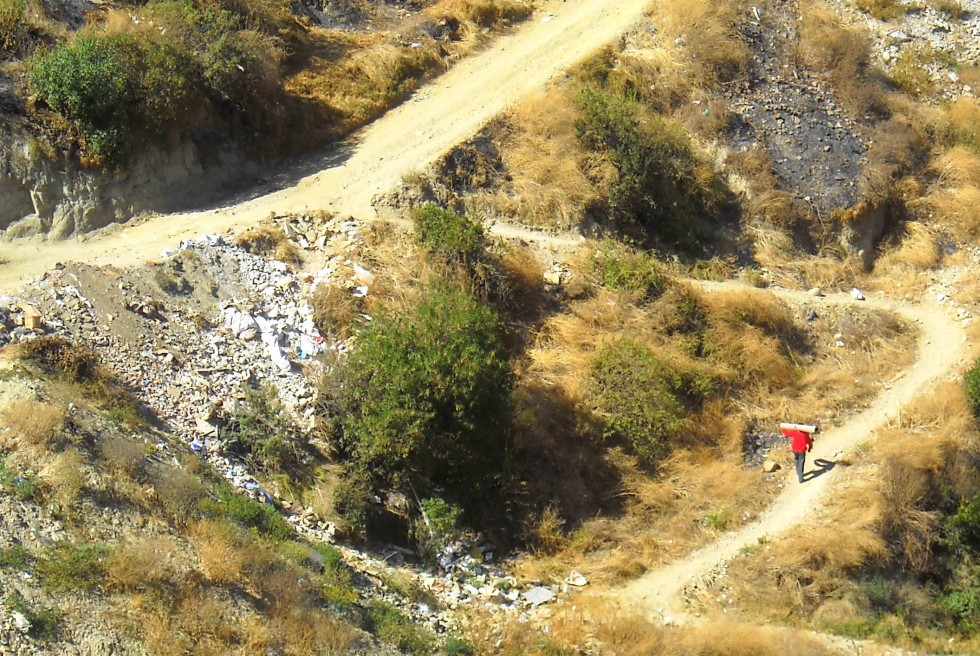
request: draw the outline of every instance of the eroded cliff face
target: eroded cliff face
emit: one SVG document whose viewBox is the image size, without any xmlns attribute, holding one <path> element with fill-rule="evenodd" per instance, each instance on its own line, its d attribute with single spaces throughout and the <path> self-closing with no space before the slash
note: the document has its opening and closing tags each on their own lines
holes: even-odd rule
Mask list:
<svg viewBox="0 0 980 656">
<path fill-rule="evenodd" d="M 36 139 L 16 126 L 0 124 L 0 237 L 14 238 L 44 234 L 53 239 L 61 239 L 127 221 L 135 215 L 145 211 L 167 212 L 185 209 L 205 202 L 223 188 L 246 182 L 258 173 L 258 165 L 237 150 L 229 149 L 204 156 L 199 147 L 191 143 L 184 143 L 169 149 L 152 148 L 135 154 L 123 170 L 112 171 L 84 168 L 75 158 L 42 147 Z"/>
</svg>

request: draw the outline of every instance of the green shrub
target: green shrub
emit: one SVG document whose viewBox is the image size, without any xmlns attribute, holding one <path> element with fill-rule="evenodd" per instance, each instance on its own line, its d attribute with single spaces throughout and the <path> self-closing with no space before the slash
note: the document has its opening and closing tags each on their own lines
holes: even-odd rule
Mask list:
<svg viewBox="0 0 980 656">
<path fill-rule="evenodd" d="M 32 561 L 30 554 L 23 546 L 15 544 L 10 547 L 0 549 L 0 569 L 25 569 Z"/>
<path fill-rule="evenodd" d="M 499 263 L 489 254 L 487 241 L 482 225 L 477 221 L 430 204 L 413 212 L 416 241 L 426 254 L 429 261 L 443 268 L 448 276 L 465 289 L 483 299 L 493 298 L 502 302 L 509 301 L 508 283 L 500 270 Z"/>
<path fill-rule="evenodd" d="M 40 480 L 35 476 L 26 472 L 17 473 L 10 470 L 7 466 L 5 457 L 0 454 L 0 489 L 13 494 L 20 500 L 30 500 L 39 501 L 41 497 Z"/>
<path fill-rule="evenodd" d="M 971 500 L 962 500 L 958 509 L 948 523 L 948 529 L 954 538 L 957 548 L 961 549 L 980 550 L 980 493 Z"/>
<path fill-rule="evenodd" d="M 60 613 L 53 609 L 42 606 L 30 606 L 20 593 L 13 591 L 7 596 L 6 605 L 10 611 L 21 613 L 30 624 L 29 635 L 36 639 L 45 640 L 53 639 L 57 633 L 57 626 L 60 619 Z"/>
<path fill-rule="evenodd" d="M 684 384 L 683 378 L 657 357 L 650 349 L 630 340 L 624 340 L 604 347 L 595 357 L 591 365 L 589 381 L 590 395 L 597 410 L 603 417 L 606 435 L 623 441 L 646 463 L 653 464 L 662 459 L 669 450 L 669 440 L 682 426 L 686 410 L 680 399 Z"/>
<path fill-rule="evenodd" d="M 458 536 L 459 522 L 462 512 L 460 508 L 439 498 L 421 500 L 421 516 L 415 527 L 415 537 L 418 544 L 420 554 L 426 561 L 434 561 L 440 549 Z"/>
<path fill-rule="evenodd" d="M 262 535 L 278 540 L 286 540 L 292 536 L 293 532 L 290 526 L 272 506 L 258 502 L 232 489 L 229 485 L 222 483 L 217 488 L 217 499 L 206 499 L 199 504 L 201 512 L 206 516 L 212 518 L 225 518 L 235 522 L 247 528 L 253 529 Z"/>
<path fill-rule="evenodd" d="M 471 645 L 464 641 L 454 637 L 450 637 L 446 639 L 443 649 L 444 656 L 475 656 L 475 650 Z"/>
<path fill-rule="evenodd" d="M 448 265 L 472 268 L 485 256 L 486 241 L 482 225 L 467 217 L 458 215 L 450 211 L 428 204 L 414 211 L 413 218 L 417 243 L 425 250 L 429 256 Z"/>
<path fill-rule="evenodd" d="M 256 390 L 246 388 L 244 401 L 239 403 L 227 424 L 224 434 L 230 450 L 244 456 L 250 465 L 267 472 L 284 472 L 298 474 L 302 463 L 302 435 L 281 404 L 275 388 L 269 383 Z"/>
<path fill-rule="evenodd" d="M 980 588 L 953 591 L 945 595 L 940 602 L 943 609 L 951 616 L 955 622 L 970 631 L 980 629 Z"/>
<path fill-rule="evenodd" d="M 975 416 L 980 418 L 980 359 L 978 359 L 964 376 L 964 381 L 967 397 Z"/>
<path fill-rule="evenodd" d="M 633 236 L 686 247 L 695 247 L 699 240 L 712 236 L 704 228 L 703 218 L 718 217 L 722 198 L 716 175 L 698 160 L 693 144 L 680 126 L 653 113 L 633 98 L 586 88 L 581 93 L 581 115 L 575 125 L 578 137 L 586 147 L 609 158 L 617 171 L 617 177 L 608 192 L 608 203 L 614 227 Z"/>
<path fill-rule="evenodd" d="M 103 38 L 81 37 L 72 44 L 62 43 L 51 51 L 35 58 L 30 75 L 30 83 L 38 97 L 46 104 L 75 122 L 93 153 L 107 162 L 118 161 L 127 145 L 125 139 L 129 124 L 129 108 L 133 100 L 132 77 L 134 73 L 129 64 L 132 42 L 121 36 Z"/>
<path fill-rule="evenodd" d="M 357 347 L 327 382 L 323 392 L 325 414 L 337 417 L 336 445 L 347 460 L 348 469 L 356 470 L 374 483 L 387 486 L 413 485 L 420 493 L 440 484 L 460 498 L 474 499 L 486 492 L 501 466 L 504 427 L 508 412 L 511 378 L 496 313 L 463 292 L 449 290 L 432 292 L 409 314 L 382 313 L 359 337 Z"/>
<path fill-rule="evenodd" d="M 63 592 L 87 589 L 97 586 L 104 580 L 105 574 L 104 566 L 108 551 L 105 545 L 81 543 L 61 542 L 45 550 L 35 564 L 35 571 L 46 591 L 51 592 Z"/>
<path fill-rule="evenodd" d="M 603 286 L 627 292 L 635 292 L 647 299 L 652 299 L 660 296 L 669 282 L 656 259 L 647 254 L 625 250 L 614 242 L 607 241 L 591 255 L 591 265 L 598 275 Z"/>
<path fill-rule="evenodd" d="M 896 585 L 894 581 L 881 577 L 876 577 L 870 580 L 860 582 L 857 587 L 857 591 L 867 599 L 872 610 L 879 613 L 890 613 L 894 611 L 898 603 L 898 593 Z"/>
<path fill-rule="evenodd" d="M 393 645 L 399 649 L 414 654 L 432 654 L 435 648 L 434 636 L 425 629 L 415 624 L 390 603 L 375 600 L 371 602 L 365 610 L 364 616 L 366 629 L 383 641 Z"/>
</svg>

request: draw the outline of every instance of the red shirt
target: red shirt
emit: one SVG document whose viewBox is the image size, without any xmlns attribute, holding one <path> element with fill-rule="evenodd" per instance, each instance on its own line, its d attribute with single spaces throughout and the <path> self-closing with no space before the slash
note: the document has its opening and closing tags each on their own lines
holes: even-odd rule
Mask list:
<svg viewBox="0 0 980 656">
<path fill-rule="evenodd" d="M 791 451 L 799 453 L 805 452 L 812 446 L 813 442 L 812 438 L 809 433 L 803 431 L 792 429 L 780 429 L 783 435 L 792 439 Z"/>
</svg>

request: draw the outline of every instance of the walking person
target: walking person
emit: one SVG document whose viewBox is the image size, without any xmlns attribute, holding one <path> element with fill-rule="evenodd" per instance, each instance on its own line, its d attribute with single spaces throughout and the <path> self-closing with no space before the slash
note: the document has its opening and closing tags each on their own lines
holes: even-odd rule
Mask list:
<svg viewBox="0 0 980 656">
<path fill-rule="evenodd" d="M 791 448 L 794 454 L 795 462 L 795 467 L 799 483 L 803 482 L 806 454 L 812 450 L 813 442 L 812 433 L 816 431 L 816 426 L 793 424 L 780 424 L 780 431 L 782 435 L 791 439 Z"/>
</svg>

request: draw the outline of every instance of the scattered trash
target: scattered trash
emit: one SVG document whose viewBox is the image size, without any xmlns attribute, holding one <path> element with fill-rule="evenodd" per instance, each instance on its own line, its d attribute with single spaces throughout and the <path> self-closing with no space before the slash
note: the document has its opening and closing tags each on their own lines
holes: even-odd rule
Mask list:
<svg viewBox="0 0 980 656">
<path fill-rule="evenodd" d="M 535 607 L 553 600 L 556 595 L 548 588 L 541 586 L 536 586 L 524 592 L 524 598 L 534 607 Z"/>
<path fill-rule="evenodd" d="M 569 585 L 577 587 L 581 587 L 586 586 L 588 582 L 585 576 L 584 576 L 577 571 L 573 570 L 568 577 L 565 582 Z"/>
<path fill-rule="evenodd" d="M 805 316 L 805 320 L 808 322 L 812 322 L 816 319 L 818 315 L 813 309 L 809 310 Z"/>
<path fill-rule="evenodd" d="M 857 288 L 852 288 L 850 295 L 855 300 L 862 301 L 866 300 L 864 294 Z"/>
</svg>

